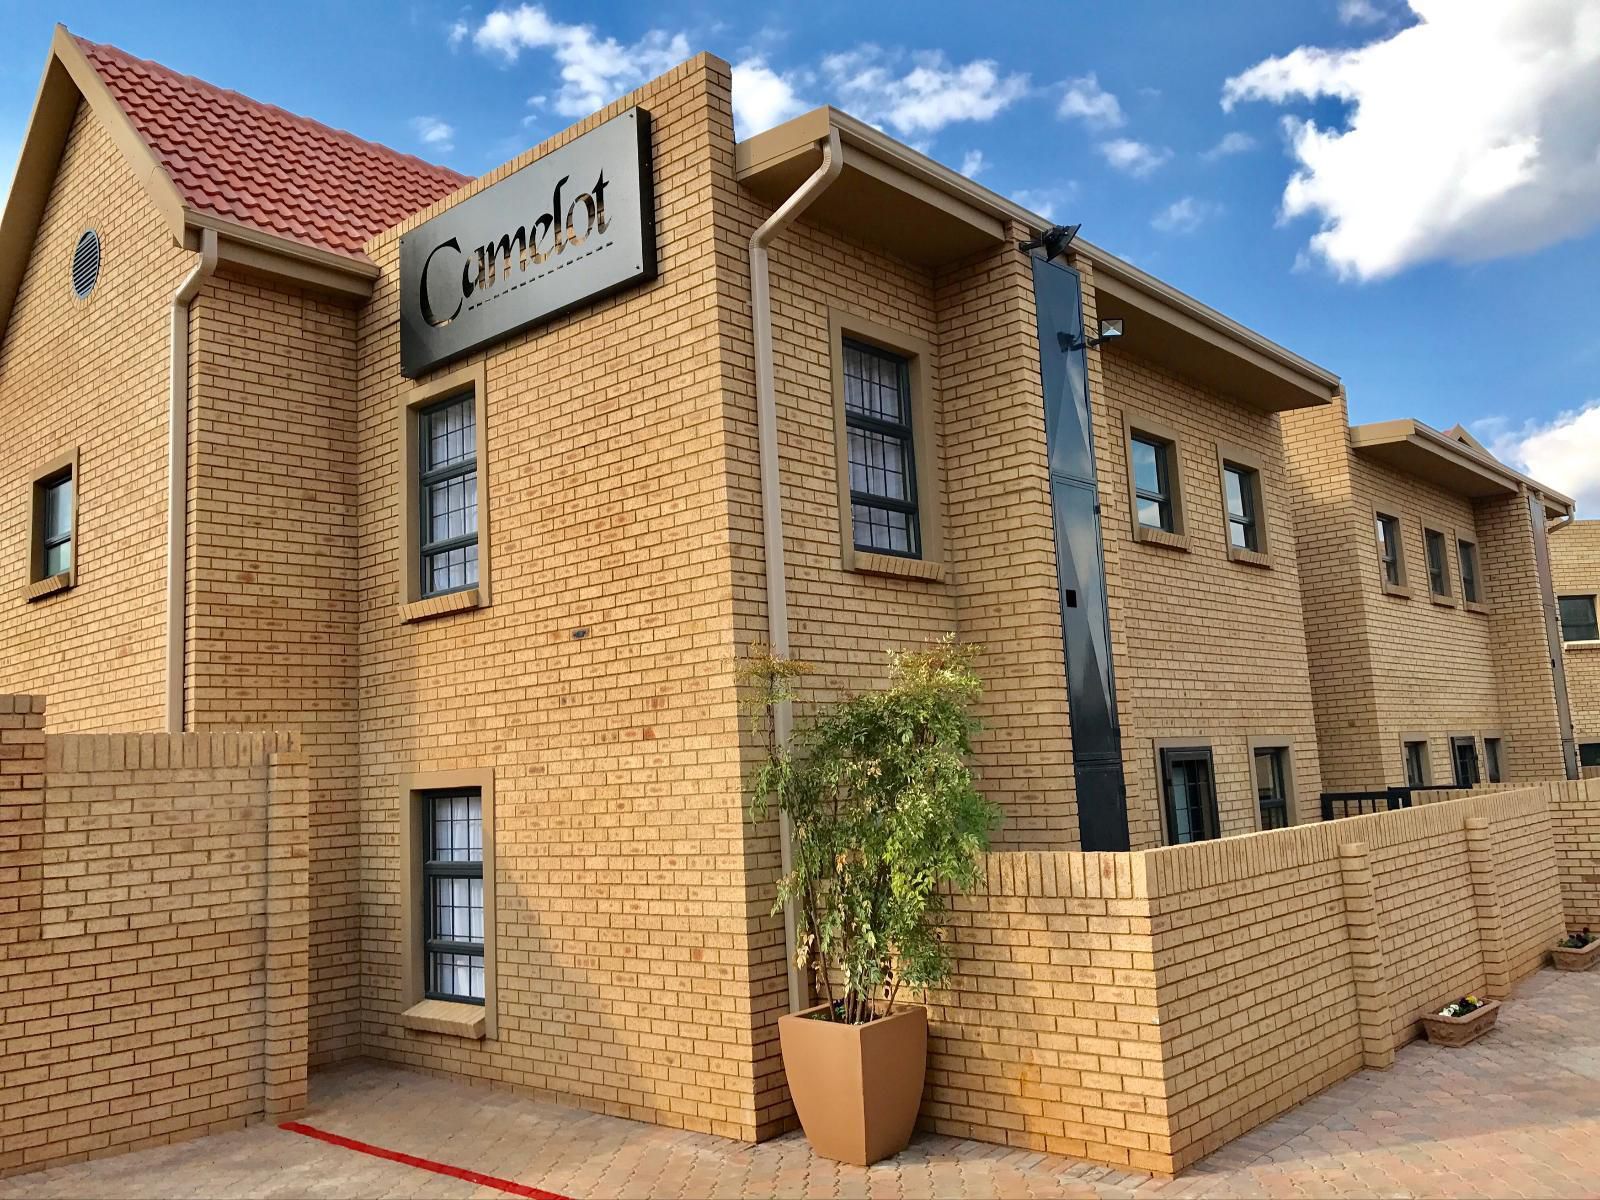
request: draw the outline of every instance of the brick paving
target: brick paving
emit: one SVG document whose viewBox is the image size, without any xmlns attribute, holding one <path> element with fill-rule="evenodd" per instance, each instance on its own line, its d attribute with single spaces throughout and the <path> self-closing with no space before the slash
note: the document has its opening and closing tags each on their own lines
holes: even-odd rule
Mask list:
<svg viewBox="0 0 1600 1200">
<path fill-rule="evenodd" d="M 1201 1197 L 1205 1196 L 1590 1197 L 1600 1193 L 1600 972 L 1578 976 L 1546 970 L 1524 982 L 1502 1013 L 1498 1029 L 1466 1050 L 1442 1050 L 1419 1042 L 1405 1049 L 1389 1072 L 1362 1072 L 1222 1149 L 1175 1180 L 945 1137 L 921 1137 L 898 1159 L 864 1170 L 816 1159 L 798 1134 L 755 1147 L 576 1111 L 501 1091 L 360 1062 L 315 1076 L 306 1122 L 331 1132 L 583 1200 L 601 1197 Z M 265 1125 L 0 1181 L 0 1199 L 223 1197 L 494 1197 L 500 1191 L 382 1160 Z"/>
</svg>

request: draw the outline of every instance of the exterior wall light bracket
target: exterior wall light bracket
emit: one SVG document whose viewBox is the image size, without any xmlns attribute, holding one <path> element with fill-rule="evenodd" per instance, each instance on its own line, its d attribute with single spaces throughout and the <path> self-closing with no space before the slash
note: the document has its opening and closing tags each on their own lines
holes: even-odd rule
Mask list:
<svg viewBox="0 0 1600 1200">
<path fill-rule="evenodd" d="M 1018 241 L 1017 246 L 1019 251 L 1026 254 L 1043 249 L 1046 262 L 1056 258 L 1070 246 L 1079 231 L 1081 224 L 1068 225 L 1056 225 L 1044 231 L 1039 237 L 1026 241 Z"/>
<path fill-rule="evenodd" d="M 1081 336 L 1060 332 L 1058 338 L 1062 350 L 1069 353 L 1083 349 L 1094 348 L 1124 336 L 1124 321 L 1120 318 L 1107 318 L 1099 321 L 1099 335 L 1092 339 L 1085 340 Z"/>
</svg>

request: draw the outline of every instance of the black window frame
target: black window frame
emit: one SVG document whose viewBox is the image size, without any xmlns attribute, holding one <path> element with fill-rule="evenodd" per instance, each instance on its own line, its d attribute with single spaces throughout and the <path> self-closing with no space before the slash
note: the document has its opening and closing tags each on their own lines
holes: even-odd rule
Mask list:
<svg viewBox="0 0 1600 1200">
<path fill-rule="evenodd" d="M 1252 749 L 1252 780 L 1255 787 L 1260 828 L 1264 831 L 1289 827 L 1291 823 L 1289 808 L 1290 773 L 1289 750 L 1287 746 L 1259 746 Z M 1261 787 L 1260 764 L 1261 758 L 1270 758 L 1272 779 L 1277 794 L 1272 797 L 1265 796 Z"/>
<path fill-rule="evenodd" d="M 1586 643 L 1600 640 L 1600 605 L 1595 594 L 1558 595 L 1558 609 L 1561 638 L 1564 643 Z M 1573 624 L 1568 623 L 1568 603 L 1574 601 L 1585 602 L 1588 607 L 1587 621 Z M 1576 627 L 1583 636 L 1569 636 L 1569 631 Z"/>
<path fill-rule="evenodd" d="M 1402 743 L 1407 786 L 1412 787 L 1423 787 L 1428 785 L 1429 771 L 1429 746 L 1426 740 L 1407 740 Z"/>
<path fill-rule="evenodd" d="M 1577 748 L 1580 767 L 1600 767 L 1600 741 L 1579 743 Z"/>
<path fill-rule="evenodd" d="M 73 468 L 70 464 L 34 481 L 37 521 L 35 553 L 37 557 L 39 579 L 47 579 L 71 572 L 76 553 L 72 507 L 76 499 L 77 484 Z M 64 484 L 72 489 L 67 498 L 65 533 L 52 535 L 49 530 L 49 500 L 51 493 Z M 49 569 L 50 551 L 64 545 L 68 548 L 66 565 L 56 570 Z"/>
<path fill-rule="evenodd" d="M 434 805 L 440 801 L 474 797 L 479 801 L 480 821 L 482 812 L 482 788 L 470 787 L 429 789 L 418 793 L 423 809 L 423 824 L 421 885 L 423 972 L 423 994 L 428 999 L 458 1003 L 484 1005 L 487 998 L 446 992 L 436 988 L 435 957 L 446 954 L 476 956 L 483 960 L 485 985 L 487 991 L 487 955 L 484 941 L 474 942 L 437 936 L 437 913 L 434 903 L 433 884 L 436 879 L 483 879 L 484 866 L 481 848 L 479 860 L 440 860 L 437 856 L 437 830 Z M 489 918 L 486 898 L 483 920 L 486 931 Z"/>
<path fill-rule="evenodd" d="M 1213 840 L 1221 836 L 1213 753 L 1209 746 L 1188 747 L 1163 747 L 1159 753 L 1159 768 L 1163 807 L 1166 819 L 1167 841 L 1169 845 L 1189 844 L 1196 841 Z M 1173 769 L 1204 763 L 1207 792 L 1206 802 L 1200 811 L 1201 835 L 1180 841 L 1175 840 L 1178 826 L 1172 791 Z"/>
<path fill-rule="evenodd" d="M 1129 461 L 1129 473 L 1134 495 L 1133 520 L 1136 528 L 1152 529 L 1169 533 L 1177 533 L 1176 507 L 1173 495 L 1171 455 L 1175 446 L 1170 440 L 1136 430 L 1130 432 Z M 1141 444 L 1153 449 L 1156 469 L 1158 490 L 1153 492 L 1139 486 L 1134 459 L 1134 447 Z M 1161 524 L 1151 525 L 1142 520 L 1139 501 L 1148 501 L 1156 504 Z"/>
<path fill-rule="evenodd" d="M 1503 738 L 1484 736 L 1483 740 L 1483 766 L 1485 781 L 1489 783 L 1499 783 L 1503 781 L 1504 766 L 1503 761 Z"/>
<path fill-rule="evenodd" d="M 1448 542 L 1445 534 L 1438 530 L 1424 527 L 1424 557 L 1428 573 L 1430 593 L 1435 598 L 1451 598 L 1449 581 Z M 1439 552 L 1435 561 L 1435 548 Z"/>
<path fill-rule="evenodd" d="M 1481 567 L 1475 542 L 1458 538 L 1457 543 L 1458 565 L 1463 601 L 1468 604 L 1481 604 Z"/>
<path fill-rule="evenodd" d="M 432 565 L 435 557 L 455 550 L 478 546 L 481 532 L 479 505 L 481 497 L 479 466 L 480 445 L 476 408 L 476 389 L 470 386 L 415 409 L 413 416 L 416 426 L 417 545 L 418 549 L 419 597 L 426 599 L 458 593 L 479 586 L 483 563 L 478 563 L 476 578 L 468 579 L 459 586 L 437 589 L 432 587 Z M 473 533 L 429 541 L 431 528 L 430 488 L 469 475 L 473 477 Z M 444 409 L 463 404 L 472 420 L 473 448 L 471 455 L 438 467 L 429 466 L 431 440 L 428 435 L 431 416 Z"/>
<path fill-rule="evenodd" d="M 1385 586 L 1397 588 L 1404 586 L 1404 573 L 1401 540 L 1401 523 L 1398 517 L 1378 511 L 1375 515 L 1381 569 Z"/>
<path fill-rule="evenodd" d="M 1260 497 L 1261 477 L 1258 469 L 1228 460 L 1223 460 L 1224 508 L 1228 526 L 1228 543 L 1230 547 L 1256 553 L 1261 553 L 1260 520 Z M 1230 474 L 1238 477 L 1240 497 L 1244 510 L 1242 514 L 1235 514 L 1231 507 L 1227 484 Z M 1232 539 L 1234 527 L 1243 528 L 1246 541 L 1243 546 L 1236 546 Z"/>
<path fill-rule="evenodd" d="M 1478 755 L 1476 739 L 1472 737 L 1451 736 L 1450 741 L 1453 785 L 1458 788 L 1467 788 L 1476 787 L 1482 780 L 1481 764 Z M 1463 771 L 1463 761 L 1461 755 L 1463 749 L 1470 754 L 1470 778 L 1464 778 L 1468 773 Z"/>
<path fill-rule="evenodd" d="M 846 434 L 844 471 L 850 474 L 849 433 L 852 428 L 901 442 L 908 500 L 854 488 L 854 478 L 848 479 L 851 510 L 851 540 L 857 552 L 920 560 L 923 556 L 923 543 L 919 485 L 917 471 L 914 404 L 918 401 L 911 388 L 911 357 L 854 337 L 845 336 L 841 338 L 843 360 Z M 892 421 L 852 409 L 848 399 L 850 352 L 892 364 L 896 370 L 903 422 Z M 906 517 L 910 549 L 903 550 L 861 542 L 856 535 L 856 512 L 859 508 L 898 513 Z"/>
</svg>

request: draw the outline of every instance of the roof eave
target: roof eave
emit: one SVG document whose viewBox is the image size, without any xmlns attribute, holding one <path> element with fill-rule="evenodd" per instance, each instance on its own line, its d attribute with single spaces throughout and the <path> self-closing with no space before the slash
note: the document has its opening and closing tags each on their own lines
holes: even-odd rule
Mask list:
<svg viewBox="0 0 1600 1200">
<path fill-rule="evenodd" d="M 1350 427 L 1350 444 L 1354 452 L 1366 454 L 1392 466 L 1469 497 L 1524 494 L 1537 495 L 1549 517 L 1572 516 L 1576 501 L 1493 458 L 1488 452 L 1410 418 L 1356 425 Z M 1468 478 L 1481 482 L 1482 489 L 1465 490 L 1460 481 Z"/>
</svg>

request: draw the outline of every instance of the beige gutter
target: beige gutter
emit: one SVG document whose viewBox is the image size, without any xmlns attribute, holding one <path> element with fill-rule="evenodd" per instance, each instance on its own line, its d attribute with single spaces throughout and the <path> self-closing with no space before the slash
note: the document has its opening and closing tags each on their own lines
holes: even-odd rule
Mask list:
<svg viewBox="0 0 1600 1200">
<path fill-rule="evenodd" d="M 822 146 L 822 162 L 812 175 L 774 211 L 749 240 L 759 449 L 769 643 L 773 656 L 786 657 L 789 652 L 784 533 L 775 391 L 768 247 L 841 173 L 844 159 L 837 129 L 830 129 Z M 790 1012 L 805 1008 L 808 992 L 801 967 L 796 962 L 797 943 L 793 903 L 784 908 L 784 941 Z M 780 858 L 784 875 L 792 869 L 792 830 L 787 816 L 780 813 Z M 775 717 L 778 744 L 786 745 L 792 730 L 792 711 L 789 701 L 780 702 Z"/>
<path fill-rule="evenodd" d="M 215 230 L 202 230 L 199 261 L 174 294 L 171 310 L 168 475 L 166 674 L 166 730 L 177 734 L 185 730 L 185 611 L 187 591 L 187 479 L 188 463 L 189 307 L 205 279 L 215 271 L 218 259 L 218 240 Z"/>
</svg>

